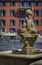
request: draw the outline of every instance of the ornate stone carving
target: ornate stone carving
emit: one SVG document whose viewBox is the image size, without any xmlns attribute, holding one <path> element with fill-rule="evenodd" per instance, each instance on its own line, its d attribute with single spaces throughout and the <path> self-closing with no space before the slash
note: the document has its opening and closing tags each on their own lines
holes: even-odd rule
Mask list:
<svg viewBox="0 0 42 65">
<path fill-rule="evenodd" d="M 21 53 L 30 54 L 32 54 L 35 50 L 33 48 L 34 41 L 35 41 L 37 36 L 36 31 L 34 24 L 32 20 L 32 11 L 31 10 L 27 10 L 26 13 L 25 21 L 23 26 L 24 27 L 19 29 L 19 34 L 21 37 L 24 44 L 24 48 L 23 48 Z"/>
</svg>

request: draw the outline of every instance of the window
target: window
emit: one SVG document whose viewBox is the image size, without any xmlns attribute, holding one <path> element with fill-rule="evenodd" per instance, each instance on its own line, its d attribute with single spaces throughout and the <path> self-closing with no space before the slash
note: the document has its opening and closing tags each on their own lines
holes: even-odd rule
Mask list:
<svg viewBox="0 0 42 65">
<path fill-rule="evenodd" d="M 6 16 L 6 10 L 2 10 L 0 11 L 1 15 L 0 13 L 1 16 Z"/>
<path fill-rule="evenodd" d="M 6 6 L 6 1 L 1 1 L 0 4 L 0 6 Z"/>
<path fill-rule="evenodd" d="M 34 5 L 37 6 L 39 5 L 39 1 L 34 1 Z"/>
<path fill-rule="evenodd" d="M 34 10 L 34 16 L 39 16 L 39 10 Z"/>
<path fill-rule="evenodd" d="M 41 17 L 42 15 L 42 9 L 41 11 Z"/>
<path fill-rule="evenodd" d="M 1 26 L 5 26 L 6 24 L 6 20 L 2 19 L 4 20 L 0 20 L 1 23 L 0 24 Z"/>
<path fill-rule="evenodd" d="M 16 16 L 16 11 L 14 10 L 10 10 L 10 16 Z"/>
<path fill-rule="evenodd" d="M 41 27 L 42 25 L 42 19 L 41 21 Z"/>
<path fill-rule="evenodd" d="M 14 28 L 10 28 L 10 32 L 12 33 L 16 32 L 16 29 Z"/>
<path fill-rule="evenodd" d="M 34 20 L 34 25 L 37 26 L 39 25 L 39 20 Z"/>
<path fill-rule="evenodd" d="M 19 27 L 22 28 L 24 23 L 24 20 L 20 20 L 19 23 Z"/>
<path fill-rule="evenodd" d="M 3 28 L 2 27 L 1 32 L 6 32 L 6 30 L 7 29 Z"/>
<path fill-rule="evenodd" d="M 25 7 L 25 5 L 24 1 L 20 1 L 19 7 L 21 8 Z"/>
<path fill-rule="evenodd" d="M 10 6 L 15 6 L 16 5 L 16 1 L 15 0 L 11 0 L 10 2 Z"/>
<path fill-rule="evenodd" d="M 32 7 L 32 1 L 28 1 L 26 4 L 26 7 L 30 7 L 28 8 Z"/>
<path fill-rule="evenodd" d="M 24 18 L 25 16 L 25 11 L 21 10 L 23 11 L 20 10 L 19 15 L 20 18 Z"/>
<path fill-rule="evenodd" d="M 10 26 L 15 26 L 15 20 L 10 20 Z"/>
</svg>

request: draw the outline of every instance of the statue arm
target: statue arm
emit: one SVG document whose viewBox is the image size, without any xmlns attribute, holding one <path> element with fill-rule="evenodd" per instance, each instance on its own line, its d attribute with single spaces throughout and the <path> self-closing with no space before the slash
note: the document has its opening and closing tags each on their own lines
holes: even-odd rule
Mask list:
<svg viewBox="0 0 42 65">
<path fill-rule="evenodd" d="M 37 32 L 37 29 L 36 31 L 35 26 L 33 22 L 31 24 L 32 29 L 31 27 L 31 29 L 32 31 Z"/>
</svg>

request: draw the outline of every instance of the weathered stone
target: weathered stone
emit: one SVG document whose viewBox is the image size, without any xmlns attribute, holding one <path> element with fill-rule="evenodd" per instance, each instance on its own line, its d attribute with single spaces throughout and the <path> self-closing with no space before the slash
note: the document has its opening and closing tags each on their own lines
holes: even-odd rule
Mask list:
<svg viewBox="0 0 42 65">
<path fill-rule="evenodd" d="M 24 27 L 19 29 L 19 33 L 21 37 L 24 44 L 24 48 L 23 48 L 21 53 L 26 54 L 31 54 L 35 51 L 33 47 L 34 41 L 35 41 L 37 37 L 35 27 L 33 22 L 32 21 L 32 11 L 31 10 L 27 10 L 26 13 L 27 14 L 26 17 L 25 25 L 23 26 Z"/>
</svg>

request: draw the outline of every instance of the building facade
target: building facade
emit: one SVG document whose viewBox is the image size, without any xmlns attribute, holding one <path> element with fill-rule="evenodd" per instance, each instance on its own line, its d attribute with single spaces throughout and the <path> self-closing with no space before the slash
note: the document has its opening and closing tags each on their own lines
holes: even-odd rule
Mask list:
<svg viewBox="0 0 42 65">
<path fill-rule="evenodd" d="M 33 16 L 33 21 L 35 25 L 35 28 L 38 30 L 36 31 L 42 35 L 42 0 L 3 0 L 1 1 L 0 2 L 0 32 L 11 32 L 12 33 L 18 31 L 19 26 L 20 27 L 23 27 L 23 24 L 25 20 L 25 12 L 27 9 L 31 9 L 33 13 L 33 14 L 32 18 Z"/>
</svg>

